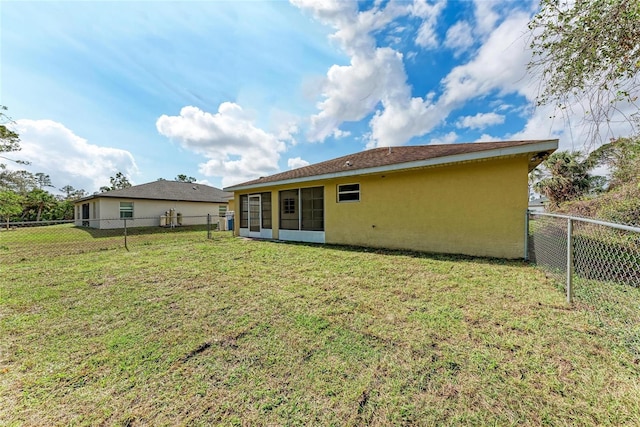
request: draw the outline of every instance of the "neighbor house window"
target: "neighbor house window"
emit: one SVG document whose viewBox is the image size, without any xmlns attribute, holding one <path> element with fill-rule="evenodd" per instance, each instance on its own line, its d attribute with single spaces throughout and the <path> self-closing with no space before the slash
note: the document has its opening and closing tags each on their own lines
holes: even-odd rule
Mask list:
<svg viewBox="0 0 640 427">
<path fill-rule="evenodd" d="M 262 224 L 262 228 L 267 229 L 272 229 L 272 218 L 271 197 L 271 193 L 269 192 L 260 193 L 261 197 L 261 210 Z"/>
<path fill-rule="evenodd" d="M 241 195 L 240 198 L 240 228 L 248 228 L 248 218 L 249 210 L 248 195 Z"/>
<path fill-rule="evenodd" d="M 133 218 L 133 202 L 120 202 L 120 218 L 122 219 L 129 218 Z"/>
<path fill-rule="evenodd" d="M 360 201 L 360 184 L 345 184 L 343 185 L 338 185 L 337 197 L 339 202 Z"/>
<path fill-rule="evenodd" d="M 324 187 L 312 187 L 299 189 L 280 191 L 279 195 L 280 199 L 280 228 L 286 230 L 324 231 Z"/>
<path fill-rule="evenodd" d="M 224 217 L 226 216 L 227 206 L 221 205 L 218 206 L 219 212 L 219 217 Z"/>
</svg>

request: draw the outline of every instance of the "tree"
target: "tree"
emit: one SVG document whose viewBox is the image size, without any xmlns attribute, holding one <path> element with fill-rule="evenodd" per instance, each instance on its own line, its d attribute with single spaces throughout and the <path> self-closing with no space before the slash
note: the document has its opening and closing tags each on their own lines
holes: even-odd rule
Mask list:
<svg viewBox="0 0 640 427">
<path fill-rule="evenodd" d="M 121 189 L 127 188 L 132 186 L 127 177 L 121 172 L 117 172 L 115 176 L 110 177 L 110 182 L 111 186 L 106 186 L 100 187 L 100 191 L 103 192 L 111 191 Z"/>
<path fill-rule="evenodd" d="M 39 188 L 35 188 L 26 195 L 24 209 L 22 213 L 25 220 L 31 220 L 40 221 L 43 217 L 43 212 L 55 207 L 57 203 L 56 198 L 50 193 Z M 52 219 L 49 214 L 46 219 Z"/>
<path fill-rule="evenodd" d="M 593 176 L 589 173 L 594 167 L 598 165 L 599 157 L 595 155 L 584 156 L 581 152 L 574 152 L 563 151 L 554 153 L 546 160 L 542 163 L 543 173 L 543 177 L 537 182 L 533 186 L 537 192 L 548 197 L 552 205 L 557 207 L 561 203 L 568 201 L 577 199 L 587 194 L 601 192 L 604 183 L 602 177 L 598 176 Z"/>
<path fill-rule="evenodd" d="M 540 9 L 530 22 L 531 38 L 530 46 L 533 52 L 533 58 L 529 64 L 529 70 L 539 75 L 542 82 L 537 100 L 538 105 L 554 105 L 565 112 L 578 101 L 586 99 L 585 111 L 591 124 L 590 134 L 593 139 L 597 138 L 599 126 L 608 124 L 615 112 L 625 114 L 619 109 L 622 104 L 632 103 L 635 112 L 625 118 L 632 130 L 636 129 L 635 122 L 639 119 L 637 102 L 640 91 L 640 2 L 627 0 L 541 0 Z"/>
<path fill-rule="evenodd" d="M 7 230 L 9 227 L 9 222 L 11 217 L 19 215 L 22 213 L 23 208 L 22 207 L 23 199 L 24 198 L 12 191 L 5 190 L 0 192 L 0 218 L 5 219 L 7 226 Z"/>
<path fill-rule="evenodd" d="M 64 200 L 71 201 L 79 199 L 86 196 L 87 192 L 83 189 L 76 190 L 73 186 L 69 185 L 67 185 L 63 187 L 59 189 L 59 190 L 65 194 L 65 196 Z"/>
<path fill-rule="evenodd" d="M 20 140 L 19 135 L 15 132 L 9 129 L 6 125 L 12 121 L 4 112 L 8 110 L 6 106 L 0 105 L 0 152 L 12 152 L 20 150 Z M 1 158 L 16 162 L 20 162 L 8 158 L 0 155 Z"/>
<path fill-rule="evenodd" d="M 39 172 L 35 174 L 36 181 L 39 188 L 42 189 L 45 187 L 53 187 L 50 176 L 48 174 L 44 174 L 44 173 Z"/>
<path fill-rule="evenodd" d="M 0 188 L 12 190 L 23 195 L 35 188 L 37 188 L 37 181 L 35 176 L 31 173 L 25 170 L 12 171 L 8 170 L 0 170 Z"/>
<path fill-rule="evenodd" d="M 610 167 L 611 177 L 609 184 L 610 189 L 615 189 L 623 185 L 630 183 L 636 185 L 640 184 L 640 138 L 619 138 L 613 140 L 607 144 L 603 145 L 593 152 L 592 156 L 598 158 L 600 163 L 605 164 Z"/>
<path fill-rule="evenodd" d="M 196 178 L 190 176 L 188 177 L 184 174 L 179 174 L 175 179 L 175 181 L 182 182 L 190 183 L 194 183 L 196 180 Z"/>
</svg>

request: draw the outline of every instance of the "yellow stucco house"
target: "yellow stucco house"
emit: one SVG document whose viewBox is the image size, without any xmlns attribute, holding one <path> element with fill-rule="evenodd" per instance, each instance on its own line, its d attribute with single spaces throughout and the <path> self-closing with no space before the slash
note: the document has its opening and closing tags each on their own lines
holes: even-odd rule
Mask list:
<svg viewBox="0 0 640 427">
<path fill-rule="evenodd" d="M 494 142 L 376 148 L 224 188 L 233 193 L 236 210 L 234 234 L 238 236 L 295 241 L 387 248 L 505 258 L 520 258 L 524 257 L 525 219 L 528 201 L 528 173 L 558 148 L 558 140 Z"/>
<path fill-rule="evenodd" d="M 211 186 L 195 183 L 191 183 L 163 180 L 156 181 L 123 189 L 104 192 L 80 199 L 75 202 L 75 225 L 103 229 L 123 228 L 124 224 L 123 220 L 128 220 L 127 227 L 134 227 L 170 225 L 189 225 L 206 224 L 207 215 L 211 215 L 212 222 L 224 230 L 227 223 L 225 217 L 232 194 Z M 171 215 L 165 215 L 168 211 Z"/>
</svg>

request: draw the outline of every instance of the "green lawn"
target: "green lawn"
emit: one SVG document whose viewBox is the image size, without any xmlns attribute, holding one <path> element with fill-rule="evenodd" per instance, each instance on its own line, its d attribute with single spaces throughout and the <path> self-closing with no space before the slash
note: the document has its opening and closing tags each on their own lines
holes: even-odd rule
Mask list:
<svg viewBox="0 0 640 427">
<path fill-rule="evenodd" d="M 55 256 L 50 252 L 0 263 L 0 425 L 451 425 L 640 425 L 640 290 L 613 285 L 584 284 L 576 289 L 577 305 L 567 306 L 563 292 L 543 272 L 522 262 L 479 259 L 245 240 L 218 233 L 209 241 L 201 231 L 167 234 L 131 247 Z"/>
</svg>

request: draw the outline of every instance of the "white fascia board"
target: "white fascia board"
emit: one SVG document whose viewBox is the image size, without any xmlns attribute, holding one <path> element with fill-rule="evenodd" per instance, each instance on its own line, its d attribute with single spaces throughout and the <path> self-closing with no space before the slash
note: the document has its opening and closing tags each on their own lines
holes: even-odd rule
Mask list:
<svg viewBox="0 0 640 427">
<path fill-rule="evenodd" d="M 312 176 L 259 183 L 243 186 L 237 186 L 225 187 L 222 191 L 229 191 L 233 192 L 275 186 L 346 177 L 361 175 L 365 175 L 420 168 L 447 164 L 458 163 L 481 160 L 525 154 L 558 149 L 558 140 L 549 140 L 540 143 L 496 149 L 484 151 L 460 154 L 429 159 L 417 161 L 400 163 L 376 167 L 342 171 L 333 173 L 317 175 Z"/>
</svg>

